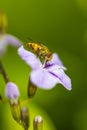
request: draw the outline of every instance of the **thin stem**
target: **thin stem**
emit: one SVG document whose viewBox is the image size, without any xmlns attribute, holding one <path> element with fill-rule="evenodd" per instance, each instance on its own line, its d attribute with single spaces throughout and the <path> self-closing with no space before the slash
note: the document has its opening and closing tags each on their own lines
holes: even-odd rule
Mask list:
<svg viewBox="0 0 87 130">
<path fill-rule="evenodd" d="M 21 101 L 21 106 L 23 106 L 27 104 L 27 102 L 28 104 L 31 99 L 29 98 L 26 99 Z"/>
<path fill-rule="evenodd" d="M 4 79 L 6 83 L 10 81 L 9 80 L 6 73 L 2 64 L 0 60 L 0 71 L 3 76 Z"/>
<path fill-rule="evenodd" d="M 28 130 L 29 129 L 25 127 L 24 130 Z"/>
</svg>

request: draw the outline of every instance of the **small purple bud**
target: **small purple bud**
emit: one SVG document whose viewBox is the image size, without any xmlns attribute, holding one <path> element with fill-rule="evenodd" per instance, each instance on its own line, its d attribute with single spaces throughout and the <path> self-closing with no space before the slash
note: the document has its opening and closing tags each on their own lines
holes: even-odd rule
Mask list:
<svg viewBox="0 0 87 130">
<path fill-rule="evenodd" d="M 28 130 L 29 124 L 29 112 L 27 108 L 25 107 L 23 107 L 21 111 L 21 118 L 23 125 L 24 129 L 27 130 Z"/>
<path fill-rule="evenodd" d="M 10 99 L 14 99 L 18 98 L 18 97 L 20 94 L 17 86 L 15 86 L 17 85 L 11 82 L 9 82 L 6 84 L 6 88 L 5 93 L 6 97 Z"/>
<path fill-rule="evenodd" d="M 17 86 L 15 86 L 17 85 L 11 82 L 8 82 L 6 85 L 6 87 L 5 94 L 8 99 L 9 97 L 9 101 L 12 115 L 15 121 L 16 120 L 20 125 L 21 121 L 21 112 L 20 103 L 18 99 L 18 98 L 20 94 Z"/>
</svg>

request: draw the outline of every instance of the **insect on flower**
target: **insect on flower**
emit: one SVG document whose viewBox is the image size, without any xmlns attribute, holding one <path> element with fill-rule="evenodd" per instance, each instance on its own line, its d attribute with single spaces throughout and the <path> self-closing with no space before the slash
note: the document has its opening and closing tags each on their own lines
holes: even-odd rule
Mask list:
<svg viewBox="0 0 87 130">
<path fill-rule="evenodd" d="M 65 73 L 64 70 L 65 72 L 66 68 L 62 63 L 62 62 L 56 53 L 53 53 L 52 58 L 46 65 L 46 63 L 42 63 L 40 60 L 40 59 L 37 58 L 35 54 L 34 56 L 34 54 L 30 52 L 23 48 L 25 47 L 21 46 L 18 50 L 18 53 L 21 58 L 32 68 L 32 70 L 30 74 L 30 82 L 37 87 L 44 89 L 47 89 L 45 90 L 53 88 L 55 85 L 59 83 L 63 85 L 66 89 L 70 90 L 72 89 L 71 80 Z"/>
<path fill-rule="evenodd" d="M 52 58 L 52 53 L 45 45 L 36 43 L 34 42 L 29 42 L 28 44 L 27 42 L 27 47 L 32 51 L 43 60 L 45 60 L 47 62 L 51 60 Z"/>
</svg>

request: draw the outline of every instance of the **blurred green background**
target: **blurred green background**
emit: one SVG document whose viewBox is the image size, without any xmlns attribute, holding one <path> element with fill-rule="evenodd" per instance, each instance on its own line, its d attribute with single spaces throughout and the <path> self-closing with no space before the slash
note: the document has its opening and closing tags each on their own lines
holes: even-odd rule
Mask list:
<svg viewBox="0 0 87 130">
<path fill-rule="evenodd" d="M 8 28 L 7 32 L 16 36 L 24 42 L 24 44 L 27 42 L 29 37 L 38 42 L 43 43 L 49 47 L 52 52 L 57 52 L 62 60 L 64 64 L 67 68 L 67 73 L 70 77 L 72 81 L 72 90 L 68 91 L 61 85 L 57 85 L 54 89 L 47 91 L 39 89 L 36 94 L 32 101 L 34 103 L 43 108 L 48 114 L 52 120 L 57 130 L 87 130 L 87 1 L 85 0 L 29 0 L 24 0 L 26 1 L 20 0 L 0 0 L 0 8 L 6 12 L 8 20 Z M 12 47 L 8 47 L 8 50 L 3 59 L 3 63 L 6 70 L 11 80 L 16 82 L 19 87 L 21 94 L 21 99 L 27 98 L 26 97 L 27 85 L 30 68 L 21 60 L 17 54 L 17 50 Z M 4 82 L 0 74 L 0 93 L 4 94 Z M 4 110 L 0 109 L 0 125 L 5 123 L 2 119 L 4 114 Z"/>
</svg>

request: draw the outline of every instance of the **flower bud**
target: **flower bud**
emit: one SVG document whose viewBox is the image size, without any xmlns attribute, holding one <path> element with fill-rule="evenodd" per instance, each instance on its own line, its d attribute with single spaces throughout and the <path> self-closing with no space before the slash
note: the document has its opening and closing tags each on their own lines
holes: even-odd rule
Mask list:
<svg viewBox="0 0 87 130">
<path fill-rule="evenodd" d="M 15 86 L 17 85 L 11 82 L 9 82 L 6 84 L 6 88 L 5 93 L 6 97 L 10 99 L 14 99 L 18 98 L 20 94 L 17 86 Z"/>
<path fill-rule="evenodd" d="M 5 96 L 6 94 L 6 96 L 9 100 L 11 111 L 13 117 L 19 124 L 21 121 L 21 114 L 20 103 L 18 99 L 18 98 L 20 94 L 18 88 L 14 83 L 10 82 L 9 81 L 6 85 Z"/>
<path fill-rule="evenodd" d="M 27 108 L 25 107 L 23 107 L 21 111 L 21 118 L 23 125 L 23 127 L 26 129 L 24 130 L 28 130 L 29 124 L 29 113 Z"/>
<path fill-rule="evenodd" d="M 37 116 L 34 118 L 33 125 L 34 130 L 43 130 L 43 121 L 41 116 Z"/>
<path fill-rule="evenodd" d="M 20 125 L 21 121 L 21 112 L 20 103 L 18 99 L 15 100 L 11 99 L 13 100 L 9 100 L 11 111 L 12 115 L 15 121 L 16 119 L 17 123 L 19 123 Z"/>
<path fill-rule="evenodd" d="M 28 97 L 31 98 L 35 95 L 37 88 L 30 80 L 29 78 L 28 90 Z"/>
</svg>

